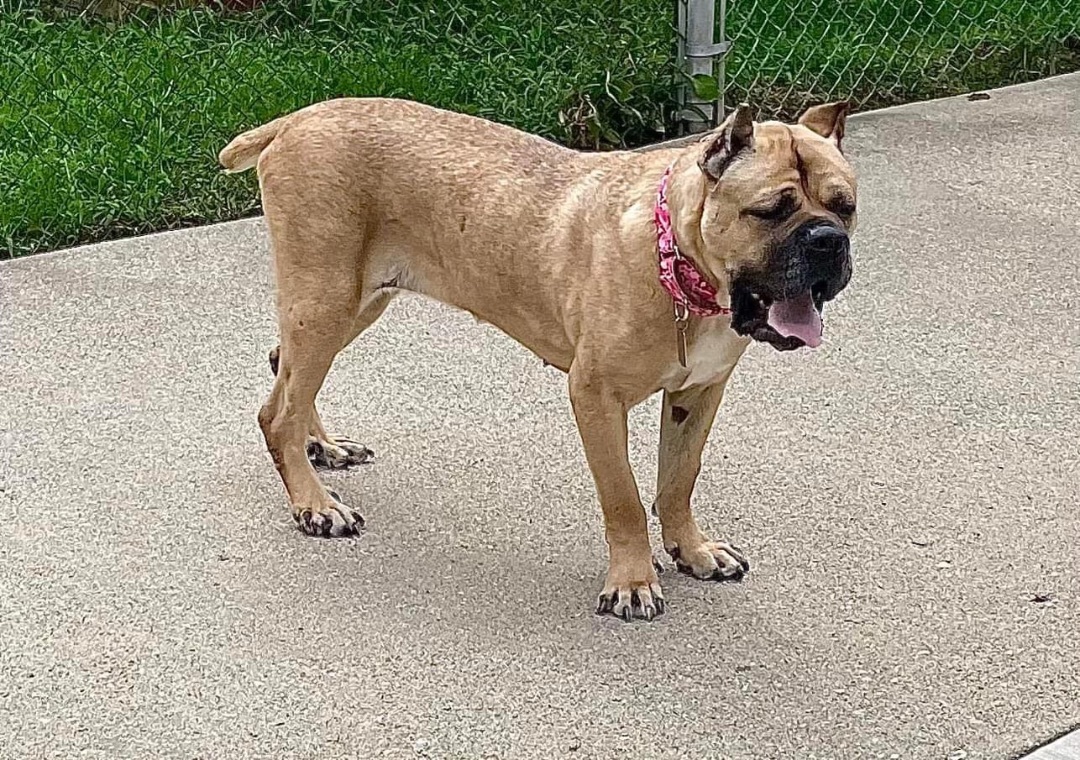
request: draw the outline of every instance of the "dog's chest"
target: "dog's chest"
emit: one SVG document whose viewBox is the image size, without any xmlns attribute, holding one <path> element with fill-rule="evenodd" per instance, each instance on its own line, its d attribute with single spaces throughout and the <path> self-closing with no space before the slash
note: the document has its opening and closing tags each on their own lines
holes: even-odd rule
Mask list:
<svg viewBox="0 0 1080 760">
<path fill-rule="evenodd" d="M 667 366 L 661 385 L 667 391 L 683 390 L 696 386 L 710 385 L 723 380 L 729 375 L 749 343 L 749 339 L 740 336 L 731 330 L 726 320 L 707 320 L 688 344 L 686 367 L 682 366 L 676 361 Z"/>
</svg>

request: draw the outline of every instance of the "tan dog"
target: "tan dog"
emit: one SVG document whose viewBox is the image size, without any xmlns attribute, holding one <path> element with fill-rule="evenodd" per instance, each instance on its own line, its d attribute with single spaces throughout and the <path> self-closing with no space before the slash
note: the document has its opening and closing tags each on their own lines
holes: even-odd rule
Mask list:
<svg viewBox="0 0 1080 760">
<path fill-rule="evenodd" d="M 688 147 L 635 152 L 581 153 L 496 123 L 395 99 L 340 99 L 313 105 L 239 136 L 220 153 L 221 164 L 234 172 L 257 165 L 276 272 L 280 349 L 271 359 L 278 377 L 258 419 L 300 527 L 311 535 L 349 535 L 364 521 L 321 484 L 310 461 L 337 467 L 365 460 L 370 452 L 358 444 L 328 436 L 313 405 L 335 355 L 378 318 L 396 293 L 410 290 L 458 307 L 503 330 L 547 362 L 568 373 L 572 405 L 604 514 L 610 562 L 597 611 L 650 619 L 665 610 L 639 493 L 627 456 L 627 411 L 659 390 L 664 392 L 656 501 L 664 547 L 682 570 L 700 579 L 738 579 L 749 567 L 741 551 L 700 531 L 689 506 L 703 449 L 727 380 L 751 338 L 786 349 L 819 342 L 821 306 L 845 287 L 852 273 L 847 235 L 855 225 L 855 178 L 840 150 L 847 108 L 843 102 L 810 108 L 795 125 L 755 123 L 743 105 L 722 126 Z M 658 280 L 657 188 L 666 176 L 666 210 L 687 275 L 729 314 L 703 318 L 687 312 L 681 290 L 673 296 Z"/>
</svg>

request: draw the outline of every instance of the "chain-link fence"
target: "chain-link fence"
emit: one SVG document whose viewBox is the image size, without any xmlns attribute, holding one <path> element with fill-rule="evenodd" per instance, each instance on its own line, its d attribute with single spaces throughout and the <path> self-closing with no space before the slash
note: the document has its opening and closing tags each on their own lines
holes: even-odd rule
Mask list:
<svg viewBox="0 0 1080 760">
<path fill-rule="evenodd" d="M 676 13 L 684 44 L 679 47 L 681 69 L 700 78 L 698 98 L 690 87 L 678 91 L 683 103 L 698 106 L 698 117 L 680 111 L 691 120 L 712 114 L 700 107 L 701 95 L 717 90 L 719 114 L 736 102 L 749 101 L 762 115 L 790 119 L 809 103 L 848 98 L 858 110 L 1012 84 L 1080 69 L 1080 0 L 731 0 L 715 0 L 716 20 L 694 0 L 676 0 Z M 715 66 L 684 52 L 693 48 L 695 34 L 697 47 L 715 56 Z"/>
<path fill-rule="evenodd" d="M 314 101 L 346 94 L 406 97 L 502 121 L 584 149 L 650 143 L 695 120 L 714 120 L 713 102 L 751 102 L 762 116 L 791 116 L 809 102 L 844 97 L 864 108 L 984 88 L 1080 69 L 1080 0 L 517 0 L 0 0 L 0 257 L 123 235 L 243 216 L 258 211 L 253 177 L 222 177 L 213 160 L 219 148 L 238 131 Z"/>
</svg>

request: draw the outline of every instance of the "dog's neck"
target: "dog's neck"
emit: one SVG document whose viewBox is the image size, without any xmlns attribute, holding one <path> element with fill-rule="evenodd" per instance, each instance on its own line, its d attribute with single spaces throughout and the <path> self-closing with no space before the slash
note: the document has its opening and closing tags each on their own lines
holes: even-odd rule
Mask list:
<svg viewBox="0 0 1080 760">
<path fill-rule="evenodd" d="M 659 183 L 654 204 L 654 220 L 656 229 L 660 284 L 672 299 L 679 362 L 682 367 L 687 367 L 687 330 L 690 315 L 707 318 L 731 315 L 731 309 L 718 303 L 719 290 L 698 265 L 680 250 L 676 232 L 677 228 L 669 201 L 669 190 L 675 167 L 672 163 L 665 171 Z"/>
<path fill-rule="evenodd" d="M 683 320 L 690 314 L 701 317 L 711 317 L 731 314 L 730 308 L 718 304 L 719 290 L 701 267 L 681 250 L 669 200 L 669 191 L 675 168 L 673 163 L 665 171 L 658 185 L 654 207 L 654 219 L 656 230 L 661 284 L 671 297 L 675 305 L 676 317 Z"/>
</svg>

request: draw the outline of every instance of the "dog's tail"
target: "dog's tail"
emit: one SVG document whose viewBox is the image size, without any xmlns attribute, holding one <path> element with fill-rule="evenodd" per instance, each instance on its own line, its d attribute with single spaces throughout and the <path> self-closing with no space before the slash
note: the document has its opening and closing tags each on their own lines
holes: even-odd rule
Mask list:
<svg viewBox="0 0 1080 760">
<path fill-rule="evenodd" d="M 255 166 L 261 153 L 274 139 L 282 127 L 287 117 L 281 117 L 242 134 L 233 139 L 219 154 L 219 163 L 229 172 L 242 172 Z"/>
</svg>

